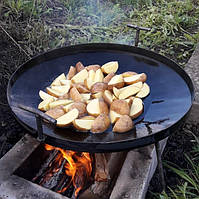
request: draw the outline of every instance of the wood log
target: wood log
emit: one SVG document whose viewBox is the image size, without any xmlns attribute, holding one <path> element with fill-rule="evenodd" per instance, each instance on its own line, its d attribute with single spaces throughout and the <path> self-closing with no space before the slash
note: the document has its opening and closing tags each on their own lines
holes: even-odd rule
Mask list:
<svg viewBox="0 0 199 199">
<path fill-rule="evenodd" d="M 79 199 L 107 199 L 111 193 L 111 192 L 119 174 L 126 156 L 127 152 L 118 152 L 114 153 L 110 153 L 102 154 L 104 153 L 99 154 L 95 154 L 95 180 L 93 184 L 87 189 L 82 193 L 80 194 Z"/>
</svg>

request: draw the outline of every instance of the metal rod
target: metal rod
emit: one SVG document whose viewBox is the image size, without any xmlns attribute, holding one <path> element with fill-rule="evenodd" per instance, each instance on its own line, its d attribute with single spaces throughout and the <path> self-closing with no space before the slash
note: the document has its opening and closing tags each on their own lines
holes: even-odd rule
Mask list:
<svg viewBox="0 0 199 199">
<path fill-rule="evenodd" d="M 127 24 L 127 28 L 128 27 L 136 29 L 135 42 L 134 44 L 136 48 L 138 46 L 139 42 L 140 30 L 146 31 L 150 31 L 151 29 L 152 28 L 140 27 L 136 25 L 131 24 Z"/>
<path fill-rule="evenodd" d="M 25 110 L 36 115 L 39 115 L 40 117 L 41 118 L 45 120 L 46 120 L 52 124 L 56 124 L 57 121 L 53 118 L 49 116 L 41 111 L 32 107 L 30 107 L 20 104 L 16 105 L 18 106 L 18 108 Z"/>
<path fill-rule="evenodd" d="M 38 140 L 40 141 L 44 141 L 45 139 L 45 137 L 43 133 L 42 120 L 42 118 L 40 117 L 41 116 L 36 114 L 35 116 L 36 120 L 38 135 Z"/>
<path fill-rule="evenodd" d="M 158 142 L 156 142 L 155 145 L 157 158 L 158 168 L 160 180 L 161 186 L 163 191 L 165 191 L 166 187 L 165 179 L 164 176 L 164 172 L 162 163 L 161 154 L 161 150 L 160 143 Z"/>
</svg>

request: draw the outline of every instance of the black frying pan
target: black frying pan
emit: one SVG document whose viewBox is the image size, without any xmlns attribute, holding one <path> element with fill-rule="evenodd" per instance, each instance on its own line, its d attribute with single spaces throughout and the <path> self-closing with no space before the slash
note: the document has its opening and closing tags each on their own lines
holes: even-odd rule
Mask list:
<svg viewBox="0 0 199 199">
<path fill-rule="evenodd" d="M 126 45 L 112 44 L 86 44 L 66 47 L 50 51 L 34 58 L 22 65 L 12 76 L 8 84 L 7 95 L 8 101 L 11 108 L 19 122 L 31 132 L 36 132 L 37 129 L 34 115 L 30 113 L 17 108 L 17 103 L 36 108 L 41 101 L 38 93 L 40 89 L 44 90 L 52 81 L 56 77 L 63 72 L 67 73 L 70 66 L 75 64 L 80 60 L 84 65 L 97 64 L 102 64 L 114 60 L 119 62 L 119 73 L 127 71 L 134 71 L 139 73 L 143 72 L 147 74 L 147 82 L 151 89 L 150 95 L 144 101 L 144 113 L 134 121 L 137 127 L 128 133 L 121 134 L 113 133 L 110 127 L 106 132 L 99 134 L 94 134 L 82 132 L 78 132 L 72 128 L 60 129 L 46 123 L 43 126 L 45 135 L 47 136 L 45 142 L 52 145 L 67 149 L 79 151 L 98 152 L 107 152 L 131 149 L 154 143 L 168 136 L 177 129 L 184 120 L 190 110 L 194 96 L 193 85 L 188 75 L 174 62 L 156 53 L 143 49 Z"/>
</svg>

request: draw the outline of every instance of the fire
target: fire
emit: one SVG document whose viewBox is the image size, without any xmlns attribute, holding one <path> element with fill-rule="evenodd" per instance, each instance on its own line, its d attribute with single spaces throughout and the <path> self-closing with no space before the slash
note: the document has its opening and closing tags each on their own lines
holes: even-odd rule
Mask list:
<svg viewBox="0 0 199 199">
<path fill-rule="evenodd" d="M 46 144 L 45 147 L 46 150 L 57 150 L 61 152 L 61 158 L 59 154 L 56 159 L 56 160 L 59 166 L 61 166 L 63 159 L 63 157 L 66 161 L 66 163 L 64 165 L 66 175 L 70 176 L 71 178 L 70 183 L 65 187 L 61 190 L 57 191 L 60 193 L 64 192 L 70 185 L 72 182 L 75 189 L 75 197 L 77 197 L 79 192 L 84 186 L 86 180 L 91 176 L 92 170 L 92 161 L 89 153 L 83 152 L 78 152 L 67 150 L 66 150 L 56 147 L 51 146 Z M 56 173 L 59 169 L 60 168 L 55 168 Z"/>
</svg>

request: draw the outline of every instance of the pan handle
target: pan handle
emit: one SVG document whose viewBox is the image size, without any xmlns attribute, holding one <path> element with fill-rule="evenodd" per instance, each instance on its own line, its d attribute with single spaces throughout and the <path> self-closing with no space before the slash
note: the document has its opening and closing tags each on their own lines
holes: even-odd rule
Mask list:
<svg viewBox="0 0 199 199">
<path fill-rule="evenodd" d="M 54 125 L 56 125 L 57 121 L 53 118 L 51 117 L 39 110 L 31 107 L 20 104 L 18 104 L 17 107 L 21 109 L 29 112 L 34 114 L 36 119 L 37 126 L 38 138 L 36 138 L 40 141 L 45 141 L 45 137 L 46 138 L 44 134 L 43 135 L 43 130 L 42 121 L 45 120 Z"/>
</svg>

